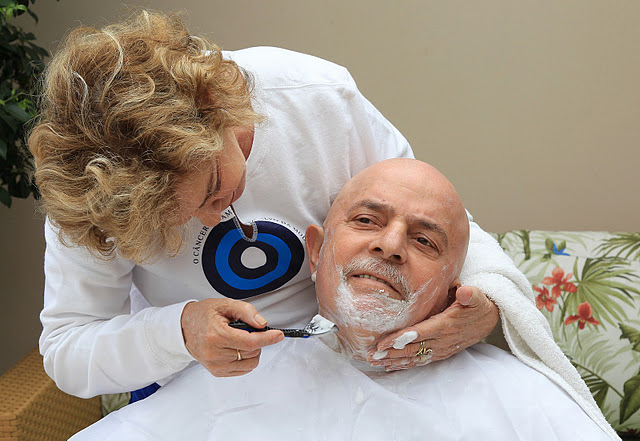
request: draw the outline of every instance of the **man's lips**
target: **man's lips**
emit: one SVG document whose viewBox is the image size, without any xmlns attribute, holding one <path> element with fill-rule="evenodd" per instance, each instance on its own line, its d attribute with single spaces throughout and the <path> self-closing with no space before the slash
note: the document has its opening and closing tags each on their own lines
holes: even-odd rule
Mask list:
<svg viewBox="0 0 640 441">
<path fill-rule="evenodd" d="M 348 277 L 354 278 L 365 281 L 372 286 L 380 285 L 384 285 L 391 290 L 390 295 L 391 293 L 393 297 L 397 297 L 399 299 L 404 299 L 405 297 L 402 290 L 393 283 L 385 278 L 375 275 L 367 273 L 361 274 L 352 274 Z"/>
</svg>

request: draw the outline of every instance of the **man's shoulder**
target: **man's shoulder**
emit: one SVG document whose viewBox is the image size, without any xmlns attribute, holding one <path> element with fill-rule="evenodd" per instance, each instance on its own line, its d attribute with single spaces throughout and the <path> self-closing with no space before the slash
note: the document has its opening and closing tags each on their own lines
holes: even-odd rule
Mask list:
<svg viewBox="0 0 640 441">
<path fill-rule="evenodd" d="M 243 68 L 252 74 L 260 88 L 297 87 L 316 85 L 340 85 L 351 86 L 356 85 L 347 69 L 339 65 L 316 56 L 276 47 L 261 46 L 243 49 L 235 51 L 224 52 L 224 56 L 234 61 Z"/>
</svg>

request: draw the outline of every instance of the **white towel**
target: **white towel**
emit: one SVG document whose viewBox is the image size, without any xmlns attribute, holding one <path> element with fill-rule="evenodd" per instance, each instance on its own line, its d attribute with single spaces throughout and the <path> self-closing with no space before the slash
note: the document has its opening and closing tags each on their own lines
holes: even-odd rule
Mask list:
<svg viewBox="0 0 640 441">
<path fill-rule="evenodd" d="M 577 371 L 555 342 L 548 322 L 535 305 L 534 295 L 529 282 L 503 252 L 489 253 L 495 259 L 487 261 L 487 255 L 472 252 L 479 248 L 485 251 L 489 246 L 500 250 L 500 246 L 494 238 L 485 233 L 470 235 L 474 240 L 483 243 L 483 247 L 470 247 L 461 280 L 463 284 L 478 287 L 499 307 L 503 332 L 506 340 L 513 354 L 526 364 L 542 373 L 569 393 L 587 414 L 595 422 L 614 440 L 621 440 L 601 412 L 587 386 Z M 528 296 L 523 298 L 522 291 Z"/>
</svg>

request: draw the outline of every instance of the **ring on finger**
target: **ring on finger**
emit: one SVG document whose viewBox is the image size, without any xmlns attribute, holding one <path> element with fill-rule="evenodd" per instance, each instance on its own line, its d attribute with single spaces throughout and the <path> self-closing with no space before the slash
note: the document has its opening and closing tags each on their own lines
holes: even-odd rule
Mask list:
<svg viewBox="0 0 640 441">
<path fill-rule="evenodd" d="M 428 355 L 425 354 L 418 356 L 418 363 L 422 364 L 427 362 L 429 361 L 431 357 Z"/>
<path fill-rule="evenodd" d="M 242 357 L 239 349 L 237 349 L 237 361 L 241 361 L 242 359 Z"/>
<path fill-rule="evenodd" d="M 419 350 L 417 351 L 416 356 L 427 356 L 431 355 L 433 351 L 431 348 L 427 348 L 426 346 L 426 342 L 425 341 L 421 341 L 419 346 Z"/>
</svg>

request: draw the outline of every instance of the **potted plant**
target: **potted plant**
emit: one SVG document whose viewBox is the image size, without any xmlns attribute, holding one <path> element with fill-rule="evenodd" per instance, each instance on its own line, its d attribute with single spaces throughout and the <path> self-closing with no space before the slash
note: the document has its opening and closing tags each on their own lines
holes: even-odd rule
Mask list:
<svg viewBox="0 0 640 441">
<path fill-rule="evenodd" d="M 12 197 L 26 198 L 31 194 L 38 198 L 37 189 L 31 177 L 32 166 L 32 157 L 26 145 L 27 124 L 36 114 L 34 92 L 37 80 L 44 67 L 44 60 L 48 55 L 47 51 L 34 43 L 35 37 L 32 32 L 26 32 L 20 27 L 13 24 L 15 17 L 26 13 L 37 22 L 39 17 L 29 8 L 36 0 L 0 0 L 0 202 L 10 208 Z"/>
</svg>

